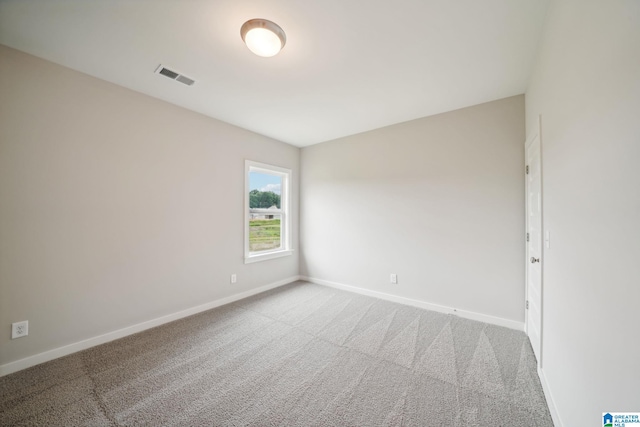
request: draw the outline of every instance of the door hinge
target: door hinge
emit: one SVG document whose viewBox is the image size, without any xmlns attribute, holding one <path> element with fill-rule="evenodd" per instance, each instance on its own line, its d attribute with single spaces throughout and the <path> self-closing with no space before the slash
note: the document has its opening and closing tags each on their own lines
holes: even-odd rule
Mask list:
<svg viewBox="0 0 640 427">
<path fill-rule="evenodd" d="M 529 233 L 526 233 L 526 241 L 529 242 L 530 238 L 530 237 Z"/>
<path fill-rule="evenodd" d="M 529 174 L 529 167 L 527 164 L 526 169 L 526 174 Z"/>
<path fill-rule="evenodd" d="M 529 302 L 527 299 L 526 304 L 526 309 L 529 309 Z"/>
</svg>

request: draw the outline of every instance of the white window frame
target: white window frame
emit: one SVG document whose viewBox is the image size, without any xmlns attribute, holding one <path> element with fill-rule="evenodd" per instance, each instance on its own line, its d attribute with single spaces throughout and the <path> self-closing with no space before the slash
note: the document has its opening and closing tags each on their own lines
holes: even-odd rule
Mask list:
<svg viewBox="0 0 640 427">
<path fill-rule="evenodd" d="M 244 222 L 245 226 L 244 259 L 244 264 L 268 260 L 291 255 L 293 251 L 291 244 L 291 217 L 290 200 L 291 170 L 276 166 L 249 160 L 245 160 L 245 197 Z M 282 179 L 280 204 L 281 208 L 277 211 L 271 210 L 259 210 L 269 214 L 276 214 L 281 216 L 281 247 L 276 249 L 257 252 L 251 252 L 249 240 L 250 236 L 250 229 L 249 225 L 250 217 L 250 172 L 260 172 L 278 176 Z"/>
</svg>

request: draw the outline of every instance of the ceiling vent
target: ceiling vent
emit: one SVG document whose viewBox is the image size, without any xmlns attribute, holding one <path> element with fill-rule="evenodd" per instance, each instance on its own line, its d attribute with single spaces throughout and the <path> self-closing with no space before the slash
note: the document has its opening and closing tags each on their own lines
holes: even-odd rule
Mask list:
<svg viewBox="0 0 640 427">
<path fill-rule="evenodd" d="M 189 86 L 192 86 L 195 82 L 194 80 L 181 74 L 167 68 L 162 65 L 159 65 L 156 70 L 155 73 L 159 74 Z"/>
</svg>

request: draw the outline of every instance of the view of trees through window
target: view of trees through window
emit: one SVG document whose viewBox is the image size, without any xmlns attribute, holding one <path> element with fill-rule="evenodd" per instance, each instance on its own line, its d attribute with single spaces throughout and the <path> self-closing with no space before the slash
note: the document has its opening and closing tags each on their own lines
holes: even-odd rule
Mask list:
<svg viewBox="0 0 640 427">
<path fill-rule="evenodd" d="M 250 200 L 250 209 L 267 209 L 273 206 L 280 208 L 280 195 L 275 193 L 271 191 L 259 191 L 258 189 L 254 189 L 249 192 Z"/>
</svg>

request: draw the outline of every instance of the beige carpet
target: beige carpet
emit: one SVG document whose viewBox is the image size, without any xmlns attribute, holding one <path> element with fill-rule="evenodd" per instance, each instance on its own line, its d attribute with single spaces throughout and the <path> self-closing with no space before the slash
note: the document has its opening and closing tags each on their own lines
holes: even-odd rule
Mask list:
<svg viewBox="0 0 640 427">
<path fill-rule="evenodd" d="M 64 426 L 176 426 L 553 426 L 537 375 L 531 348 L 524 333 L 315 285 L 299 282 L 254 297 L 0 378 L 0 425 Z"/>
</svg>

